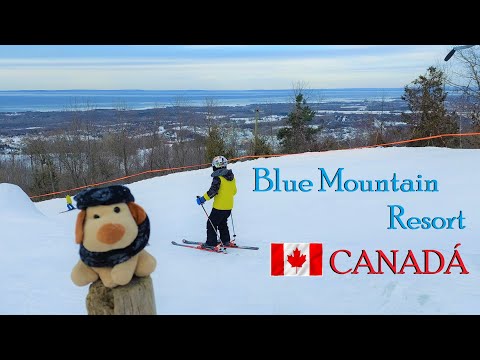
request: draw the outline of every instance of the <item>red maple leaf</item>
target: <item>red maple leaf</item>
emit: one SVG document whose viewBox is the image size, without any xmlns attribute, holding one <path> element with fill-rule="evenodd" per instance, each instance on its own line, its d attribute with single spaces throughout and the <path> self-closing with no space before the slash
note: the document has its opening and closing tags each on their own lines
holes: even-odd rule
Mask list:
<svg viewBox="0 0 480 360">
<path fill-rule="evenodd" d="M 296 273 L 298 272 L 298 268 L 301 268 L 306 260 L 306 255 L 301 255 L 300 256 L 301 252 L 297 247 L 293 252 L 293 256 L 291 255 L 287 255 L 287 260 L 290 264 L 291 266 L 296 268 Z"/>
</svg>

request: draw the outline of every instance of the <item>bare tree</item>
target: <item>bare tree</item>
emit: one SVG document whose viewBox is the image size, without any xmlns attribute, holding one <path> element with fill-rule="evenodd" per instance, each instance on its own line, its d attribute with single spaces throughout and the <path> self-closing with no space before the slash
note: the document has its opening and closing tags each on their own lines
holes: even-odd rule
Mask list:
<svg viewBox="0 0 480 360">
<path fill-rule="evenodd" d="M 480 50 L 476 47 L 457 52 L 450 62 L 451 67 L 445 71 L 449 73 L 447 84 L 453 87 L 457 96 L 454 102 L 454 107 L 460 116 L 459 121 L 460 132 L 462 132 L 462 118 L 470 120 L 471 127 L 473 131 L 480 131 Z M 474 138 L 464 139 L 461 138 L 462 143 L 476 147 L 480 147 L 480 139 L 472 139 Z"/>
<path fill-rule="evenodd" d="M 31 171 L 28 166 L 28 165 L 20 153 L 19 155 L 16 151 L 9 152 L 11 153 L 0 156 L 0 183 L 8 183 L 15 184 L 21 187 L 24 191 L 28 191 L 30 189 L 32 182 L 31 176 L 30 175 Z"/>
<path fill-rule="evenodd" d="M 30 157 L 31 166 L 33 174 L 33 181 L 31 190 L 35 194 L 46 192 L 55 192 L 58 188 L 58 175 L 50 149 L 49 141 L 41 138 L 32 138 L 27 140 L 24 150 L 24 153 Z"/>
<path fill-rule="evenodd" d="M 185 166 L 191 162 L 191 147 L 189 143 L 192 139 L 190 133 L 189 126 L 192 122 L 192 113 L 187 99 L 183 97 L 178 97 L 174 99 L 173 109 L 174 108 L 176 131 L 176 140 L 174 146 L 172 147 L 176 161 L 181 166 Z"/>
<path fill-rule="evenodd" d="M 96 181 L 99 174 L 105 170 L 98 164 L 99 160 L 101 143 L 98 141 L 100 137 L 96 125 L 96 113 L 92 103 L 87 100 L 83 103 L 76 101 L 68 107 L 64 109 L 65 116 L 70 118 L 70 125 L 64 131 L 56 145 L 59 149 L 59 153 L 60 163 L 70 175 L 69 185 L 86 185 Z"/>
<path fill-rule="evenodd" d="M 314 103 L 316 99 L 312 96 L 312 91 L 307 81 L 298 81 L 293 83 L 292 84 L 292 92 L 290 100 L 290 104 L 291 103 L 295 104 L 297 97 L 297 96 L 301 94 L 304 100 L 310 104 Z"/>
<path fill-rule="evenodd" d="M 53 145 L 58 154 L 60 164 L 66 175 L 64 182 L 66 187 L 85 185 L 87 171 L 85 157 L 85 145 L 82 136 L 82 125 L 80 120 L 74 117 L 71 122 L 70 127 L 65 130 L 62 136 L 57 137 Z"/>
<path fill-rule="evenodd" d="M 130 135 L 130 127 L 127 118 L 127 113 L 129 109 L 128 105 L 124 102 L 118 104 L 116 108 L 116 115 L 117 123 L 116 128 L 113 133 L 109 134 L 105 139 L 105 143 L 109 145 L 110 152 L 115 158 L 117 162 L 118 168 L 122 175 L 127 176 L 130 174 L 130 170 L 131 158 L 136 155 L 136 148 L 134 144 L 133 136 Z"/>
<path fill-rule="evenodd" d="M 369 115 L 367 120 L 368 124 L 367 141 L 365 145 L 377 145 L 385 143 L 385 131 L 386 133 L 385 124 L 385 113 L 387 110 L 387 105 L 384 92 L 382 92 L 382 96 L 380 104 L 380 112 L 378 115 L 375 110 L 373 113 Z"/>
<path fill-rule="evenodd" d="M 217 121 L 216 120 L 218 116 L 218 102 L 216 99 L 212 98 L 206 98 L 204 103 L 205 109 L 205 118 L 207 126 L 209 131 L 212 126 L 217 125 Z"/>
</svg>

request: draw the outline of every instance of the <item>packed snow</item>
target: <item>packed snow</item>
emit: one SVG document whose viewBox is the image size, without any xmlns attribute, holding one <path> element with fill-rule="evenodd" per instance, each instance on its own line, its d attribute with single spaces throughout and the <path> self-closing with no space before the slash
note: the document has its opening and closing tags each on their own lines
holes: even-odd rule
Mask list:
<svg viewBox="0 0 480 360">
<path fill-rule="evenodd" d="M 157 314 L 480 314 L 480 267 L 479 214 L 477 197 L 479 172 L 477 165 L 480 150 L 425 148 L 379 148 L 312 153 L 248 161 L 228 165 L 236 175 L 238 188 L 233 215 L 237 244 L 260 246 L 258 251 L 229 249 L 226 255 L 173 246 L 171 240 L 180 242 L 182 238 L 204 241 L 206 232 L 206 215 L 194 199 L 209 189 L 211 168 L 167 175 L 127 185 L 138 203 L 146 210 L 151 222 L 150 245 L 146 248 L 157 260 L 157 268 L 153 275 Z M 89 286 L 77 287 L 70 281 L 70 271 L 78 260 L 78 246 L 74 241 L 74 227 L 78 210 L 62 213 L 67 208 L 64 197 L 35 203 L 16 185 L 2 183 L 0 187 L 0 257 L 1 281 L 0 314 L 86 314 L 85 301 Z M 338 249 L 348 249 L 352 255 L 349 259 L 345 254 L 337 256 L 337 266 L 343 269 L 354 268 L 363 248 L 376 268 L 376 249 L 391 255 L 390 250 L 397 249 L 399 269 L 410 249 L 423 269 L 423 249 L 435 249 L 444 254 L 446 263 L 442 272 L 432 275 L 417 275 L 412 267 L 407 267 L 404 274 L 393 274 L 384 263 L 384 274 L 369 275 L 366 267 L 359 268 L 359 274 L 335 274 L 329 266 L 330 255 Z M 301 277 L 271 277 L 270 272 L 270 247 L 270 243 L 324 243 L 323 276 Z M 394 172 L 398 179 L 436 179 L 439 192 L 336 192 L 331 187 L 320 193 L 320 167 L 332 178 L 339 167 L 343 169 L 343 179 L 391 179 Z M 389 229 L 389 205 L 403 205 L 407 217 L 454 217 L 462 210 L 465 228 L 416 230 Z M 313 186 L 311 192 L 255 191 L 254 168 L 268 168 L 273 179 L 273 168 L 279 168 L 281 180 L 311 179 Z M 457 243 L 462 243 L 457 249 L 470 274 L 460 274 L 461 268 L 453 267 L 450 275 L 443 274 Z M 212 200 L 204 206 L 210 212 Z M 266 182 L 260 182 L 260 188 L 266 188 Z"/>
</svg>

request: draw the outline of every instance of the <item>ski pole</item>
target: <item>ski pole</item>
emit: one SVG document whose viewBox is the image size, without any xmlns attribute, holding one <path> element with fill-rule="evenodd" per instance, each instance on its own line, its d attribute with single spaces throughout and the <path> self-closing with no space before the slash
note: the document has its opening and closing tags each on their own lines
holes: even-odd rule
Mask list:
<svg viewBox="0 0 480 360">
<path fill-rule="evenodd" d="M 208 220 L 213 228 L 217 236 L 217 242 L 220 242 L 223 248 L 225 248 L 224 244 L 223 243 L 220 238 L 219 234 L 213 223 L 209 217 L 208 214 L 205 209 L 202 203 L 201 205 L 206 215 Z M 200 196 L 197 196 L 197 198 L 200 198 Z"/>
<path fill-rule="evenodd" d="M 231 220 L 232 226 L 233 234 L 234 242 L 236 237 L 234 226 L 233 215 L 233 209 L 231 212 L 230 218 L 231 216 Z"/>
</svg>

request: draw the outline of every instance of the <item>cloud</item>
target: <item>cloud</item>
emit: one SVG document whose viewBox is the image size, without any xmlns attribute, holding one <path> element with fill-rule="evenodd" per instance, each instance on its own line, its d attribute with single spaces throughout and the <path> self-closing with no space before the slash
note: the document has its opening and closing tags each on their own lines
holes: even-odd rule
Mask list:
<svg viewBox="0 0 480 360">
<path fill-rule="evenodd" d="M 348 56 L 337 56 L 338 45 L 333 53 L 326 46 L 323 54 L 297 52 L 287 57 L 285 53 L 277 57 L 264 57 L 256 53 L 251 53 L 247 56 L 199 57 L 184 54 L 180 57 L 166 56 L 147 57 L 143 56 L 118 57 L 22 58 L 0 59 L 0 89 L 123 89 L 128 88 L 149 89 L 288 89 L 295 81 L 305 81 L 313 88 L 358 87 L 402 87 L 426 71 L 427 67 L 433 64 L 445 55 L 446 46 L 395 46 L 383 47 L 379 46 L 361 47 L 361 52 L 355 53 L 358 45 L 341 45 L 341 50 L 355 51 Z M 217 48 L 227 48 L 223 46 L 213 46 Z"/>
</svg>

